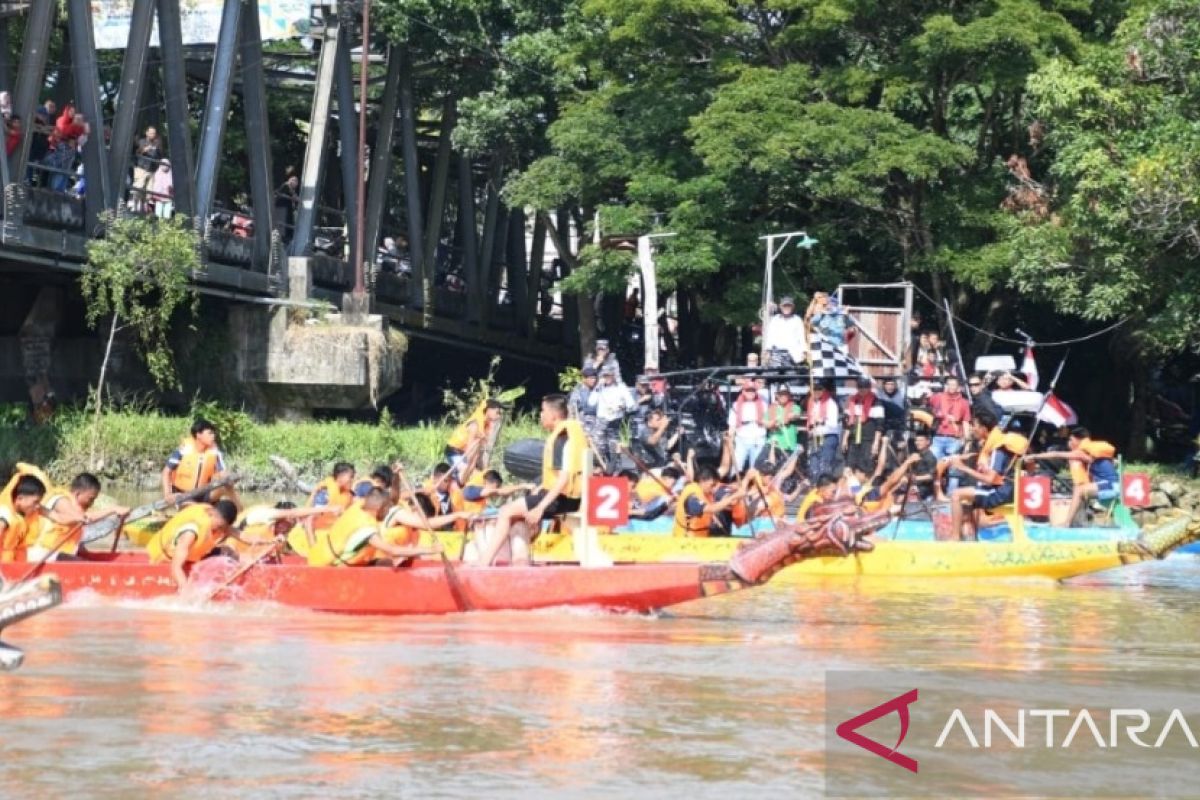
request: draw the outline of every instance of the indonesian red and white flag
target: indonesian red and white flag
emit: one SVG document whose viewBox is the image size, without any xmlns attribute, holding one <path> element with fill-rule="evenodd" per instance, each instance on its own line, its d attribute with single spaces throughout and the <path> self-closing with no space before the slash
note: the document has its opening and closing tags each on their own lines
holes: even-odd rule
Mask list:
<svg viewBox="0 0 1200 800">
<path fill-rule="evenodd" d="M 1046 396 L 1044 405 L 1038 413 L 1038 418 L 1055 428 L 1074 425 L 1078 423 L 1078 416 L 1073 408 L 1050 391 Z"/>
<path fill-rule="evenodd" d="M 1033 348 L 1030 344 L 1025 350 L 1024 357 L 1021 368 L 1022 373 L 1026 376 L 1029 391 L 1035 391 L 1038 387 L 1039 377 Z"/>
</svg>

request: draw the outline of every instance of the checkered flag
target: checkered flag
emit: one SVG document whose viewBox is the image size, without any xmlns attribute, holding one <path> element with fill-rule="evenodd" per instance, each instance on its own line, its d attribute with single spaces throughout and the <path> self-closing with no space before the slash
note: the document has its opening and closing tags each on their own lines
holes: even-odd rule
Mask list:
<svg viewBox="0 0 1200 800">
<path fill-rule="evenodd" d="M 814 330 L 810 335 L 809 354 L 811 374 L 815 378 L 849 379 L 866 376 L 866 373 L 856 360 L 846 350 Z"/>
</svg>

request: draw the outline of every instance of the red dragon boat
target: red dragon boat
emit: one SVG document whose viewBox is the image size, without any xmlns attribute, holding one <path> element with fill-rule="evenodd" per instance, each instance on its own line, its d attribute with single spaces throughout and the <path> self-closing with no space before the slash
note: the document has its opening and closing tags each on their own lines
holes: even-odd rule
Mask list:
<svg viewBox="0 0 1200 800">
<path fill-rule="evenodd" d="M 872 548 L 863 537 L 887 523 L 886 513 L 848 519 L 839 518 L 801 527 L 790 527 L 768 537 L 748 543 L 726 563 L 701 564 L 689 563 L 626 564 L 598 568 L 563 565 L 481 567 L 422 560 L 409 566 L 311 567 L 295 559 L 241 566 L 226 557 L 207 558 L 194 566 L 183 595 L 207 600 L 251 602 L 266 601 L 324 612 L 382 615 L 439 614 L 468 611 L 533 609 L 560 606 L 584 606 L 626 611 L 645 612 L 760 585 L 785 566 L 807 557 L 843 555 Z M 167 564 L 150 564 L 142 553 L 90 554 L 83 560 L 50 563 L 42 569 L 56 576 L 64 596 L 86 591 L 113 598 L 150 599 L 178 594 Z M 28 567 L 23 564 L 2 564 L 0 574 L 10 578 Z"/>
</svg>

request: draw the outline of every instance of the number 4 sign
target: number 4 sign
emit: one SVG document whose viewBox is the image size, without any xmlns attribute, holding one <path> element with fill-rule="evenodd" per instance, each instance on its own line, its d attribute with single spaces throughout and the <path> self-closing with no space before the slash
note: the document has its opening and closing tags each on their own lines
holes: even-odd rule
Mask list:
<svg viewBox="0 0 1200 800">
<path fill-rule="evenodd" d="M 1150 478 L 1148 474 L 1142 473 L 1128 473 L 1123 475 L 1122 482 L 1122 501 L 1125 506 L 1131 508 L 1142 508 L 1149 505 L 1151 489 Z"/>
<path fill-rule="evenodd" d="M 1024 516 L 1039 517 L 1049 516 L 1051 507 L 1051 482 L 1049 476 L 1025 477 L 1020 482 L 1020 493 L 1018 499 L 1018 513 Z"/>
<path fill-rule="evenodd" d="M 588 481 L 587 524 L 591 526 L 618 527 L 628 523 L 630 506 L 630 488 L 628 480 L 624 478 L 607 478 L 593 477 Z"/>
</svg>

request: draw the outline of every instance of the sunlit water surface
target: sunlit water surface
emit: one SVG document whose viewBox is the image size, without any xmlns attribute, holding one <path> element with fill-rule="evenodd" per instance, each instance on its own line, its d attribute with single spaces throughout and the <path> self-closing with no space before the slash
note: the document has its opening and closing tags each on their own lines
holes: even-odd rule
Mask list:
<svg viewBox="0 0 1200 800">
<path fill-rule="evenodd" d="M 1043 583 L 818 582 L 801 587 L 773 587 L 690 604 L 651 618 L 571 610 L 392 619 L 340 617 L 266 606 L 182 607 L 176 601 L 133 603 L 85 597 L 7 631 L 6 638 L 28 650 L 25 667 L 0 676 L 0 797 L 53 797 L 474 797 L 683 797 L 809 797 L 822 792 L 823 671 L 841 668 L 951 667 L 1120 669 L 1187 668 L 1196 664 L 1200 558 L 1180 557 L 1057 586 Z"/>
</svg>

